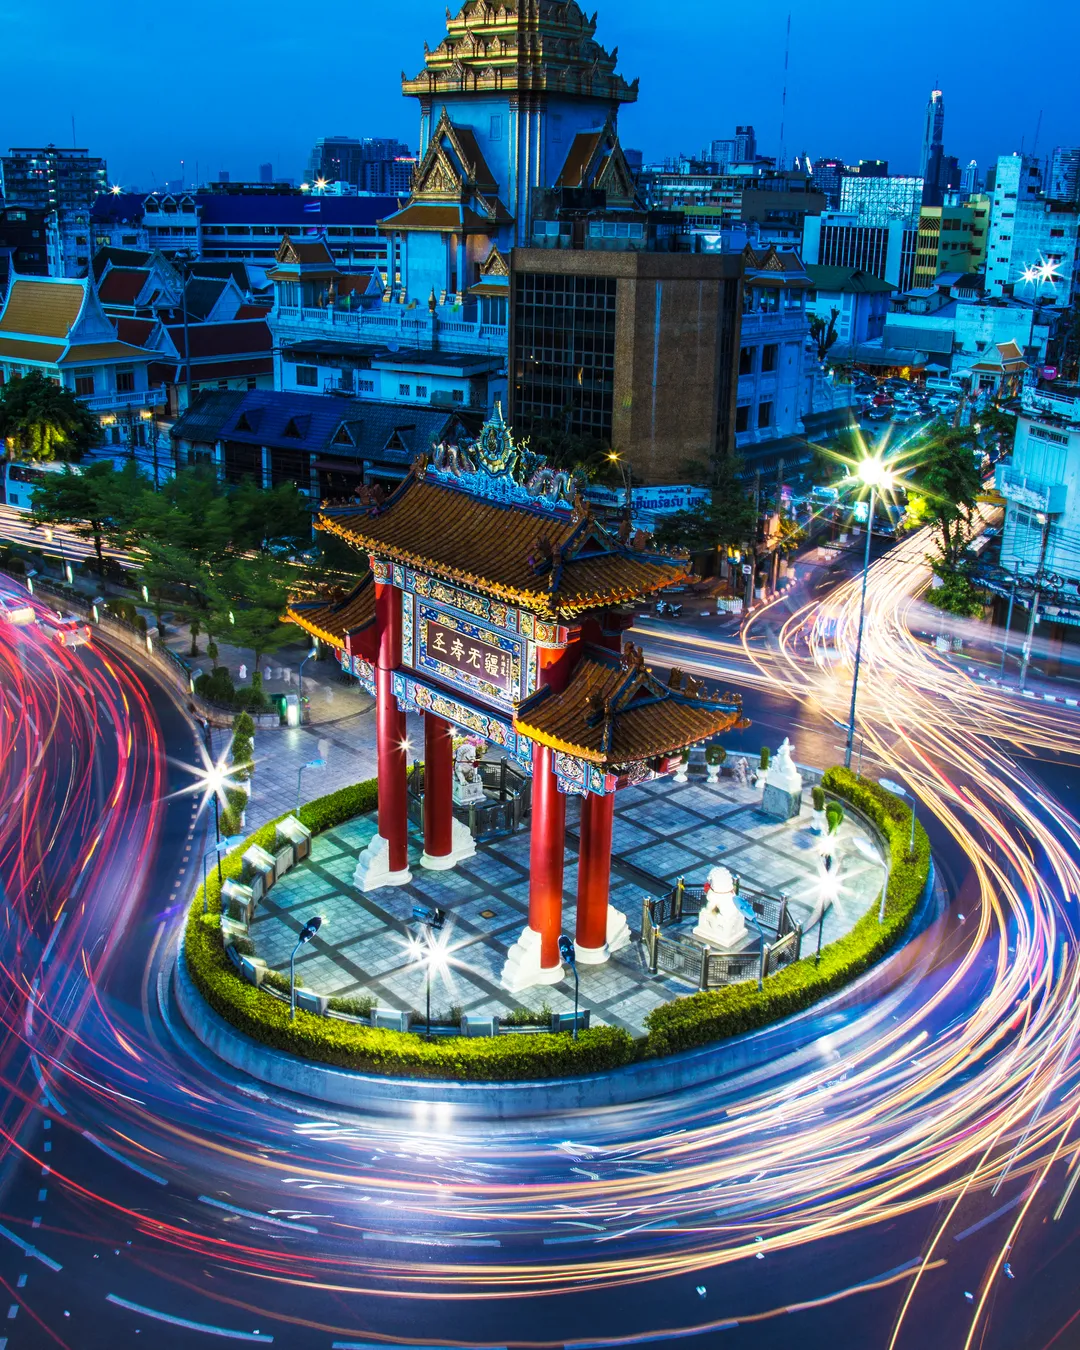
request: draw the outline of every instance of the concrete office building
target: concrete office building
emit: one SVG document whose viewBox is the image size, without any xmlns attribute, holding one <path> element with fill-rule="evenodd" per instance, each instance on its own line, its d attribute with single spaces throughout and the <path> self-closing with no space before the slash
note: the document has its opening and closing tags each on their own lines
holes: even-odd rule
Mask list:
<svg viewBox="0 0 1080 1350">
<path fill-rule="evenodd" d="M 889 220 L 884 225 L 870 225 L 854 214 L 826 212 L 819 216 L 807 216 L 804 225 L 802 255 L 804 263 L 861 270 L 890 283 L 898 290 L 909 290 L 913 282 L 917 248 L 918 231 L 914 224 L 898 219 Z"/>
<path fill-rule="evenodd" d="M 615 448 L 640 482 L 651 485 L 686 482 L 684 463 L 695 460 L 707 463 L 733 449 L 743 263 L 741 255 L 649 251 L 626 240 L 625 251 L 609 251 L 602 232 L 584 237 L 582 247 L 514 249 L 511 272 L 510 421 L 523 435 L 552 423 Z"/>
<path fill-rule="evenodd" d="M 91 257 L 90 213 L 96 197 L 107 189 L 107 169 L 104 159 L 90 155 L 86 148 L 63 149 L 51 144 L 42 148 L 14 148 L 0 159 L 0 194 L 8 204 L 55 212 L 59 234 L 62 274 L 71 278 L 84 274 Z"/>
</svg>

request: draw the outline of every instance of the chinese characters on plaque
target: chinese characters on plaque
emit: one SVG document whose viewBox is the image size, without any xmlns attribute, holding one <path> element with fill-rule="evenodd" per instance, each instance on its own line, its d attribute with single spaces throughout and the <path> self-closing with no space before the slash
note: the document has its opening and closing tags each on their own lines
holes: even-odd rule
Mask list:
<svg viewBox="0 0 1080 1350">
<path fill-rule="evenodd" d="M 513 652 L 489 644 L 485 631 L 470 625 L 452 627 L 429 618 L 423 618 L 421 624 L 421 647 L 428 661 L 448 667 L 452 671 L 479 681 L 494 688 L 503 699 L 513 701 L 517 694 L 517 679 L 516 664 Z"/>
</svg>

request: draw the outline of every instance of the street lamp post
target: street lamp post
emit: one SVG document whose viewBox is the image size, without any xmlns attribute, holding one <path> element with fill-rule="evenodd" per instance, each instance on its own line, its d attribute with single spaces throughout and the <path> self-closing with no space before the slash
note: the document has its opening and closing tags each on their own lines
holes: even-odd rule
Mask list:
<svg viewBox="0 0 1080 1350">
<path fill-rule="evenodd" d="M 298 695 L 301 706 L 301 714 L 302 716 L 303 696 L 303 674 L 306 663 L 311 659 L 317 657 L 318 653 L 318 648 L 313 646 L 302 660 L 300 664 L 298 678 Z"/>
<path fill-rule="evenodd" d="M 576 961 L 576 954 L 573 942 L 565 935 L 561 935 L 559 939 L 559 951 L 561 959 L 570 966 L 574 976 L 575 987 L 574 1006 L 574 1022 L 572 1036 L 575 1042 L 578 1038 L 579 994 L 579 973 Z"/>
<path fill-rule="evenodd" d="M 301 794 L 301 782 L 303 772 L 307 769 L 317 769 L 326 767 L 326 760 L 320 757 L 309 761 L 300 767 L 298 773 L 296 807 L 296 813 L 299 818 Z"/>
<path fill-rule="evenodd" d="M 912 805 L 912 813 L 909 846 L 909 855 L 913 856 L 915 848 L 915 807 L 916 799 L 914 794 L 894 780 L 882 778 L 878 780 L 881 787 L 905 799 L 910 798 Z"/>
<path fill-rule="evenodd" d="M 422 906 L 414 906 L 412 918 L 424 928 L 427 942 L 426 948 L 420 947 L 425 970 L 426 1028 L 425 1039 L 431 1040 L 431 972 L 437 953 L 431 935 L 440 931 L 444 927 L 446 916 L 445 911 L 437 907 L 432 910 Z"/>
<path fill-rule="evenodd" d="M 295 1020 L 296 1001 L 295 994 L 295 960 L 296 954 L 300 948 L 315 937 L 321 928 L 323 921 L 322 917 L 316 916 L 309 920 L 301 931 L 290 956 L 290 1022 Z"/>
<path fill-rule="evenodd" d="M 623 464 L 620 454 L 613 450 L 607 454 L 608 461 L 620 467 L 620 472 L 624 480 L 626 489 L 626 511 L 628 524 L 632 519 L 632 471 L 629 466 Z"/>
<path fill-rule="evenodd" d="M 848 729 L 845 751 L 845 767 L 850 770 L 854 744 L 858 687 L 865 622 L 865 614 L 876 496 L 878 491 L 887 487 L 891 481 L 891 474 L 881 459 L 869 458 L 861 463 L 856 476 L 870 489 L 866 544 L 862 580 L 858 630 Z"/>
</svg>

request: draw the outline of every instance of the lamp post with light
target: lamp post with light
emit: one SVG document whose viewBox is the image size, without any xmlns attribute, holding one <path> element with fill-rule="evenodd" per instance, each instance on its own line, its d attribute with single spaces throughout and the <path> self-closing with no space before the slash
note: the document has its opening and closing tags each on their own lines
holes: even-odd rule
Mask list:
<svg viewBox="0 0 1080 1350">
<path fill-rule="evenodd" d="M 617 451 L 613 450 L 607 454 L 608 461 L 619 467 L 620 471 L 625 483 L 626 491 L 626 509 L 628 524 L 632 519 L 632 472 L 630 466 L 624 464 L 620 455 Z"/>
<path fill-rule="evenodd" d="M 301 796 L 301 782 L 303 772 L 308 769 L 318 769 L 325 768 L 326 762 L 325 758 L 320 757 L 311 760 L 300 766 L 298 773 L 296 807 L 296 815 L 299 819 Z"/>
<path fill-rule="evenodd" d="M 559 939 L 559 951 L 561 959 L 570 966 L 574 976 L 575 986 L 574 1019 L 572 1037 L 575 1042 L 578 1038 L 579 998 L 579 975 L 574 944 L 567 935 L 561 935 Z"/>
<path fill-rule="evenodd" d="M 877 493 L 892 485 L 892 473 L 880 458 L 870 457 L 860 463 L 854 476 L 870 489 L 868 508 L 867 533 L 862 580 L 858 630 L 848 729 L 845 751 L 845 767 L 850 770 L 854 743 L 858 686 L 865 621 L 866 601 L 876 498 Z"/>
<path fill-rule="evenodd" d="M 298 939 L 290 955 L 290 1021 L 294 1021 L 296 1008 L 295 985 L 295 957 L 301 946 L 312 940 L 318 934 L 323 922 L 322 917 L 316 916 L 309 920 L 299 934 Z"/>
<path fill-rule="evenodd" d="M 313 645 L 300 663 L 298 677 L 298 695 L 302 710 L 303 700 L 303 681 L 304 667 L 308 661 L 318 656 L 318 647 Z"/>
<path fill-rule="evenodd" d="M 446 918 L 445 911 L 437 907 L 430 909 L 423 906 L 415 906 L 413 910 L 413 919 L 423 927 L 426 938 L 426 944 L 416 941 L 415 948 L 417 959 L 423 963 L 425 972 L 426 1020 L 426 1032 L 425 1039 L 431 1040 L 431 977 L 433 965 L 441 965 L 444 960 L 444 953 L 433 940 L 433 934 L 440 932 L 444 926 Z"/>
</svg>

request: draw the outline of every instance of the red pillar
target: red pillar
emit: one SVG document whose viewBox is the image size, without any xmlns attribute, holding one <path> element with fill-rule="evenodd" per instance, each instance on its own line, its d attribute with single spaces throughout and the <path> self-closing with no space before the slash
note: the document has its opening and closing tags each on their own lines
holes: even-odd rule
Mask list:
<svg viewBox="0 0 1080 1350">
<path fill-rule="evenodd" d="M 554 768 L 554 755 L 550 748 L 536 744 L 533 750 L 533 768 L 531 814 L 529 928 L 541 935 L 541 968 L 546 971 L 561 966 L 557 942 L 561 933 L 565 843 L 565 796 L 559 791 Z"/>
<path fill-rule="evenodd" d="M 581 811 L 576 934 L 578 958 L 588 964 L 590 955 L 597 964 L 607 958 L 607 929 L 613 825 L 615 796 L 590 793 L 584 798 Z"/>
<path fill-rule="evenodd" d="M 408 870 L 407 768 L 408 764 L 405 714 L 399 709 L 392 687 L 392 675 L 399 665 L 401 652 L 401 592 L 390 583 L 376 583 L 376 619 L 379 639 L 376 676 L 377 692 L 378 816 L 379 834 L 388 844 L 388 866 L 392 874 Z"/>
<path fill-rule="evenodd" d="M 449 859 L 453 849 L 453 782 L 452 733 L 448 722 L 428 711 L 424 716 L 425 752 L 424 785 L 424 826 L 425 860 Z"/>
</svg>

